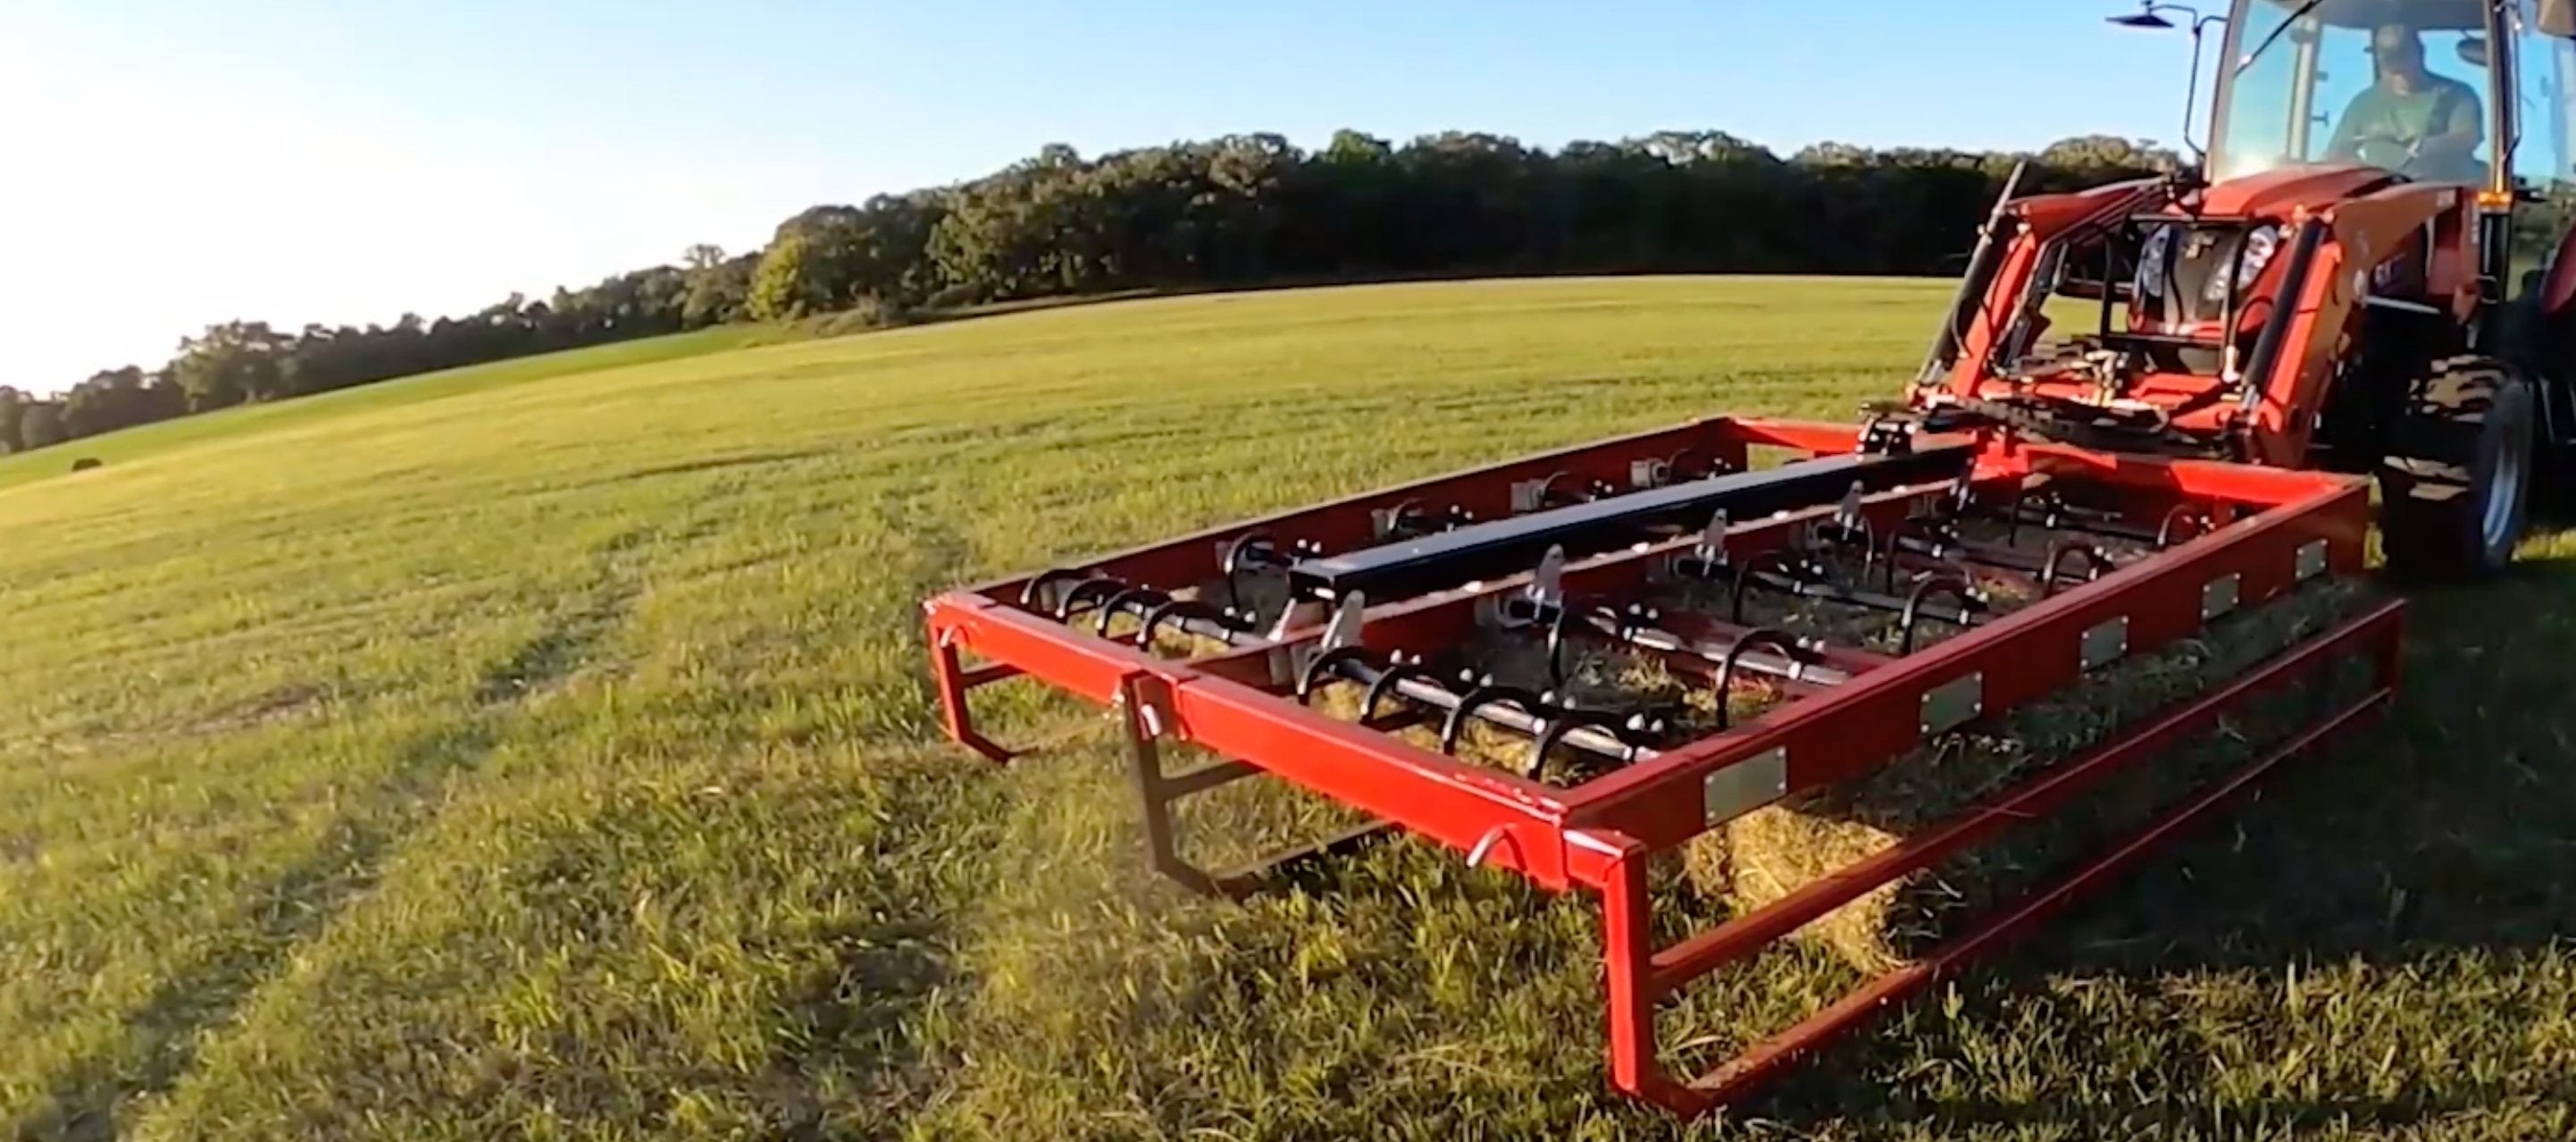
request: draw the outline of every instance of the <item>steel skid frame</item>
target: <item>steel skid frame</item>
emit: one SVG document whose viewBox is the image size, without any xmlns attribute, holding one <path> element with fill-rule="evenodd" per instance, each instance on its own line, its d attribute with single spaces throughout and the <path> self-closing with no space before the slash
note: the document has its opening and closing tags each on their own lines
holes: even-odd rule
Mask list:
<svg viewBox="0 0 2576 1142">
<path fill-rule="evenodd" d="M 1610 1083 L 1682 1115 L 1737 1102 L 1779 1076 L 1787 1064 L 2091 891 L 2286 759 L 2387 706 L 2398 683 L 2402 603 L 2383 602 L 1953 818 L 1767 906 L 1658 947 L 1647 867 L 1704 831 L 1779 800 L 1859 777 L 1943 735 L 2061 689 L 2121 658 L 2155 652 L 2233 611 L 2275 599 L 2313 577 L 2361 571 L 2369 512 L 2366 482 L 2329 473 L 2091 452 L 1988 434 L 1886 441 L 1853 425 L 1720 417 L 1436 478 L 938 596 L 926 604 L 928 641 L 947 734 L 996 761 L 1012 755 L 975 729 L 970 693 L 1023 675 L 1115 710 L 1133 752 L 1151 862 L 1197 891 L 1236 896 L 1258 886 L 1266 868 L 1211 873 L 1180 858 L 1168 808 L 1175 799 L 1263 773 L 1362 811 L 1373 824 L 1289 857 L 1336 851 L 1400 829 L 1552 890 L 1590 889 L 1602 900 Z M 1653 1015 L 1661 1000 L 1877 888 L 1998 838 L 2264 695 L 2351 659 L 2369 663 L 2372 679 L 2357 700 L 2317 714 L 2292 737 L 1934 948 L 1705 1074 L 1676 1078 L 1660 1064 Z M 1924 520 L 1965 505 L 2132 542 L 2144 553 L 2120 562 L 2093 551 L 2031 563 L 2044 595 L 2009 613 L 1976 615 L 1961 592 L 1892 586 L 1877 603 L 1933 615 L 1965 629 L 1899 654 L 1791 638 L 1720 619 L 1585 613 L 1573 600 L 1626 597 L 1680 573 L 1799 589 L 1785 569 L 1821 535 L 1864 532 L 1893 559 Z M 1714 734 L 1649 744 L 1635 725 L 1494 685 L 1452 690 L 1420 664 L 1493 624 L 1573 616 L 1580 631 L 1671 654 L 1725 686 L 1762 679 L 1789 699 Z M 1457 759 L 1386 731 L 1428 717 L 1446 729 L 1480 720 L 1533 738 L 1531 775 Z M 1251 616 L 1221 598 L 1253 567 L 1284 574 L 1293 591 L 1275 616 Z M 1305 700 L 1325 680 L 1368 685 L 1359 721 L 1331 716 Z M 1551 750 L 1586 753 L 1608 769 L 1571 785 L 1536 778 Z M 1218 759 L 1177 775 L 1163 770 L 1162 743 L 1189 743 Z M 1156 631 L 1189 631 L 1202 649 L 1157 652 Z M 1773 450 L 1792 458 L 1774 467 L 1752 463 Z M 1138 630 L 1109 634 L 1122 613 Z"/>
</svg>

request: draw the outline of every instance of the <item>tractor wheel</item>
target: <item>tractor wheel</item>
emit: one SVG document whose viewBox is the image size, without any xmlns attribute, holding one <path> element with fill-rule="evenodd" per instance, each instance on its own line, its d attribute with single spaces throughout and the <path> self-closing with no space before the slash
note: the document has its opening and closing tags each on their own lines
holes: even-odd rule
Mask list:
<svg viewBox="0 0 2576 1142">
<path fill-rule="evenodd" d="M 2529 381 L 2507 363 L 2474 356 L 2439 362 L 2394 431 L 2394 445 L 2380 466 L 2381 526 L 2387 568 L 2393 578 L 2409 582 L 2476 581 L 2500 575 L 2510 564 L 2525 527 L 2537 453 L 2535 393 Z"/>
</svg>

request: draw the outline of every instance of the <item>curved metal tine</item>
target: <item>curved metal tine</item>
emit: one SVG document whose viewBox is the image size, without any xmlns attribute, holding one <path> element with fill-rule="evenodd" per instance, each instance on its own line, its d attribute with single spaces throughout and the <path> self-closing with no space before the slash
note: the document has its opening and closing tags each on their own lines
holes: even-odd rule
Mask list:
<svg viewBox="0 0 2576 1142">
<path fill-rule="evenodd" d="M 1149 647 L 1162 624 L 1173 619 L 1189 618 L 1215 623 L 1229 630 L 1239 631 L 1244 629 L 1236 615 L 1206 602 L 1192 599 L 1171 599 L 1155 607 L 1147 613 L 1136 635 L 1136 645 L 1143 649 Z"/>
<path fill-rule="evenodd" d="M 1368 688 L 1363 697 L 1359 720 L 1365 722 L 1375 718 L 1380 700 L 1388 694 L 1395 693 L 1398 685 L 1406 681 L 1416 681 L 1435 686 L 1439 685 L 1438 676 L 1420 659 L 1407 662 L 1390 661 L 1389 665 Z"/>
<path fill-rule="evenodd" d="M 2178 519 L 2192 526 L 2191 539 L 2208 534 L 2213 528 L 2210 516 L 2196 505 L 2187 503 L 2177 505 L 2168 511 L 2159 526 L 2155 542 L 2159 549 L 2171 546 L 2176 541 L 2173 534 L 2173 528 Z"/>
<path fill-rule="evenodd" d="M 1276 542 L 1265 532 L 1255 530 L 1241 535 L 1229 543 L 1220 563 L 1227 594 L 1227 606 L 1240 609 L 1244 604 L 1239 580 L 1241 573 L 1250 568 L 1253 558 L 1261 558 L 1266 564 L 1276 553 Z"/>
<path fill-rule="evenodd" d="M 1328 650 L 1312 658 L 1300 674 L 1295 694 L 1301 704 L 1306 703 L 1321 683 L 1332 676 L 1332 672 L 1345 663 L 1365 663 L 1373 653 L 1363 646 L 1349 645 Z"/>
<path fill-rule="evenodd" d="M 1730 597 L 1730 620 L 1737 625 L 1746 624 L 1745 603 L 1755 588 L 1762 585 L 1756 573 L 1764 562 L 1777 561 L 1772 554 L 1767 553 L 1748 564 L 1733 567 Z"/>
<path fill-rule="evenodd" d="M 1815 529 L 1816 533 L 1831 543 L 1842 547 L 1858 546 L 1863 553 L 1862 581 L 1866 582 L 1877 563 L 1876 536 L 1863 510 L 1865 490 L 1862 483 L 1854 481 L 1837 507 L 1835 514 L 1828 523 Z"/>
<path fill-rule="evenodd" d="M 1428 529 L 1428 523 L 1419 499 L 1408 498 L 1389 508 L 1373 510 L 1372 516 L 1377 534 L 1375 538 L 1381 541 L 1400 540 L 1416 529 Z"/>
<path fill-rule="evenodd" d="M 1758 628 L 1748 632 L 1732 644 L 1721 662 L 1715 684 L 1717 701 L 1716 728 L 1722 732 L 1731 726 L 1731 707 L 1729 703 L 1734 677 L 1744 655 L 1750 650 L 1769 649 L 1795 660 L 1797 654 L 1794 639 L 1789 633 L 1775 628 Z"/>
<path fill-rule="evenodd" d="M 1900 653 L 1910 654 L 1914 647 L 1915 635 L 1923 604 L 1937 595 L 1947 595 L 1957 602 L 1964 620 L 1973 603 L 1967 582 L 1955 576 L 1935 575 L 1921 581 L 1908 596 L 1901 623 Z"/>
<path fill-rule="evenodd" d="M 2088 582 L 2097 580 L 2111 568 L 2111 564 L 2098 548 L 2090 544 L 2073 540 L 2062 540 L 2052 543 L 2040 580 L 2042 598 L 2051 597 L 2059 580 L 2061 564 L 2069 555 L 2082 557 L 2084 578 Z"/>
<path fill-rule="evenodd" d="M 1733 586 L 1732 620 L 1739 625 L 1745 624 L 1743 604 L 1754 586 L 1769 587 L 1760 581 L 1761 574 L 1768 569 L 1798 587 L 1827 581 L 1829 577 L 1808 552 L 1784 548 L 1764 553 L 1747 562 L 1736 574 Z"/>
<path fill-rule="evenodd" d="M 1922 553 L 1927 558 L 1946 561 L 1952 549 L 1965 543 L 1949 518 L 1934 516 L 1910 516 L 1891 529 L 1886 546 L 1887 563 L 1882 578 L 1883 589 L 1891 593 L 1895 590 L 1899 571 L 1899 556 L 1904 539 L 1915 538 L 1928 542 L 1929 550 Z"/>
<path fill-rule="evenodd" d="M 1534 781 L 1540 778 L 1548 756 L 1569 732 L 1585 728 L 1603 730 L 1618 734 L 1621 719 L 1606 712 L 1574 710 L 1558 710 L 1545 721 L 1541 732 L 1535 740 L 1529 760 L 1521 775 Z M 1623 736 L 1622 744 L 1634 748 Z"/>
<path fill-rule="evenodd" d="M 1466 721 L 1481 707 L 1492 704 L 1507 703 L 1517 707 L 1534 719 L 1545 721 L 1552 711 L 1549 705 L 1539 695 L 1517 686 L 1487 683 L 1469 690 L 1449 712 L 1444 720 L 1440 736 L 1440 751 L 1445 754 L 1453 753 L 1460 733 Z"/>
<path fill-rule="evenodd" d="M 1532 492 L 1530 501 L 1534 510 L 1544 510 L 1552 506 L 1556 485 L 1559 480 L 1569 478 L 1572 473 L 1562 470 L 1558 470 L 1550 473 L 1540 481 Z"/>
<path fill-rule="evenodd" d="M 1055 617 L 1068 623 L 1076 612 L 1082 609 L 1083 601 L 1097 595 L 1102 601 L 1112 597 L 1129 587 L 1124 579 L 1104 576 L 1086 579 L 1069 590 L 1056 607 Z"/>
<path fill-rule="evenodd" d="M 1094 633 L 1103 637 L 1108 636 L 1110 624 L 1121 608 L 1131 603 L 1145 604 L 1149 613 L 1152 607 L 1170 599 L 1169 594 L 1152 587 L 1138 586 L 1129 588 L 1112 596 L 1099 608 Z"/>
<path fill-rule="evenodd" d="M 1550 686 L 1560 687 L 1566 682 L 1563 650 L 1566 643 L 1566 626 L 1573 607 L 1561 603 L 1553 609 L 1548 622 L 1545 637 L 1545 651 Z"/>
<path fill-rule="evenodd" d="M 1054 568 L 1042 572 L 1027 582 L 1023 587 L 1019 597 L 1019 606 L 1032 611 L 1039 611 L 1047 588 L 1061 582 L 1078 582 L 1091 577 L 1089 572 L 1065 568 Z"/>
</svg>

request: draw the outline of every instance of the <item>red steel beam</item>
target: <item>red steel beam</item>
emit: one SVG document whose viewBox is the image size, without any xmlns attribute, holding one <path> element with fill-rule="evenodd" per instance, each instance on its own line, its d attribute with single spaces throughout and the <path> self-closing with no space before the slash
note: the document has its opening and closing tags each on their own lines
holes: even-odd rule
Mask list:
<svg viewBox="0 0 2576 1142">
<path fill-rule="evenodd" d="M 1007 605 L 967 595 L 936 600 L 930 609 L 934 643 L 948 654 L 961 650 L 1012 663 L 1077 695 L 1108 705 L 1130 678 L 1141 679 L 1157 705 L 1157 737 L 1198 745 L 1226 758 L 1248 760 L 1264 770 L 1463 850 L 1482 850 L 1492 864 L 1522 872 L 1546 888 L 1568 887 L 1561 821 L 1564 807 L 1557 789 L 1496 769 L 1464 763 L 1358 724 L 1340 721 L 1269 693 L 1122 645 L 1086 638 L 1067 639 L 1064 627 Z"/>
<path fill-rule="evenodd" d="M 1612 1078 L 1617 1088 L 1687 1116 L 1743 1101 L 1777 1078 L 1790 1063 L 2017 936 L 2113 877 L 2218 808 L 2285 761 L 2308 751 L 2333 734 L 2384 708 L 2393 699 L 2404 604 L 2391 601 L 2316 637 L 2221 688 L 1894 849 L 1863 860 L 1754 913 L 1660 951 L 1651 948 L 1651 899 L 1640 871 L 1653 848 L 1623 834 L 1609 833 L 1578 849 L 1601 853 Z M 2230 774 L 2155 816 L 2128 835 L 2016 902 L 1999 907 L 1919 961 L 1874 978 L 1823 1009 L 1685 1084 L 1670 1078 L 1657 1063 L 1651 1017 L 1657 1001 L 1699 976 L 1750 955 L 1880 885 L 1990 838 L 2011 825 L 2035 819 L 2118 769 L 2213 723 L 2226 711 L 2357 649 L 2373 654 L 2374 688 Z"/>
<path fill-rule="evenodd" d="M 2253 696 L 2280 687 L 2321 660 L 2349 653 L 2366 640 L 2377 644 L 2397 621 L 2402 605 L 2391 602 L 2306 643 L 2258 671 L 2241 676 L 2112 743 L 2050 769 L 2014 793 L 1838 871 L 1762 909 L 1653 954 L 1654 990 L 1658 995 L 1791 932 L 1893 880 L 1934 865 L 2009 828 L 2050 811 L 2147 754 L 2166 748 Z"/>
</svg>

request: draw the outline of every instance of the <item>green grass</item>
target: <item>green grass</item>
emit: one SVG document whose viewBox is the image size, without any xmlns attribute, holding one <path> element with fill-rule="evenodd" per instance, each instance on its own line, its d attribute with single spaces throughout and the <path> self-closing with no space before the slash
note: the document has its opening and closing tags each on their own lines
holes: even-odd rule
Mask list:
<svg viewBox="0 0 2576 1142">
<path fill-rule="evenodd" d="M 90 457 L 109 463 L 128 463 L 207 442 L 340 417 L 356 412 L 387 409 L 560 376 L 681 359 L 805 336 L 803 329 L 780 326 L 725 326 L 682 334 L 544 354 L 436 372 L 299 399 L 231 408 L 0 458 L 0 488 L 69 474 L 73 458 Z"/>
<path fill-rule="evenodd" d="M 1422 474 L 1724 409 L 1835 417 L 1895 388 L 1929 335 L 1940 284 L 1788 280 L 1573 281 L 1385 287 L 1119 303 L 715 353 L 725 333 L 428 378 L 92 441 L 107 468 L 0 490 L 0 694 L 0 1115 L 21 1137 L 254 1138 L 960 1138 L 1659 1137 L 1676 1131 L 1604 1090 L 1592 912 L 1402 844 L 1340 866 L 1336 891 L 1229 906 L 1196 901 L 1143 875 L 1109 727 L 1075 704 L 1022 691 L 984 706 L 998 737 L 1052 745 L 1009 770 L 976 764 L 934 737 L 917 602 L 941 587 Z M 2406 709 L 2388 730 L 2285 775 L 2258 801 L 1952 991 L 1900 1014 L 1709 1137 L 2563 1137 L 2575 1132 L 2576 743 L 2571 743 L 2576 544 L 2550 534 L 2513 584 L 2419 600 Z M 1743 986 L 1699 1001 L 1742 1020 L 1781 1018 L 1800 995 Z"/>
</svg>

